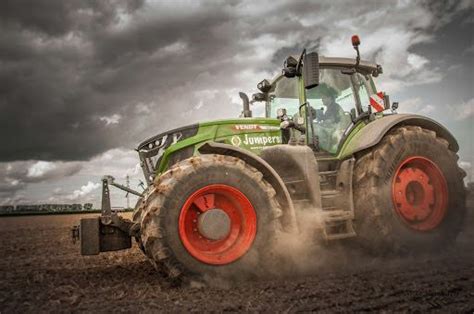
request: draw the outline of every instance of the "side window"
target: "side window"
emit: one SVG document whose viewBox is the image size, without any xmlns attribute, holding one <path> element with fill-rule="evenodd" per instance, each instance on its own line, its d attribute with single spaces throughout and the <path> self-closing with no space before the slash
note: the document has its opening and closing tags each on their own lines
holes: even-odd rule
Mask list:
<svg viewBox="0 0 474 314">
<path fill-rule="evenodd" d="M 270 103 L 269 110 L 266 116 L 276 118 L 277 114 L 277 110 L 280 108 L 284 108 L 287 110 L 287 114 L 291 116 L 297 113 L 299 109 L 300 104 L 299 97 L 299 87 L 297 78 L 287 78 L 283 77 L 275 84 L 274 89 L 270 91 L 269 96 Z"/>
<path fill-rule="evenodd" d="M 266 104 L 262 102 L 256 102 L 252 105 L 251 109 L 253 117 L 265 117 L 266 111 Z"/>
<path fill-rule="evenodd" d="M 359 73 L 355 73 L 357 74 L 354 76 L 355 82 L 355 88 L 358 93 L 360 100 L 362 111 L 364 112 L 368 111 L 369 105 L 370 105 L 369 100 L 370 94 L 368 88 L 370 83 L 364 76 Z"/>
</svg>

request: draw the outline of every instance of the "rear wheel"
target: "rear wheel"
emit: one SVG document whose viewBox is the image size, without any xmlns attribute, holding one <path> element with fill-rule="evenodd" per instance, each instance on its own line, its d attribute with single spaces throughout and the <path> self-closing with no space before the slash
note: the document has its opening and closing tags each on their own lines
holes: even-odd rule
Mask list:
<svg viewBox="0 0 474 314">
<path fill-rule="evenodd" d="M 141 242 L 147 255 L 159 271 L 172 278 L 181 278 L 185 275 L 204 275 L 226 277 L 240 277 L 261 272 L 263 263 L 271 253 L 271 245 L 277 230 L 277 223 L 281 210 L 274 198 L 275 191 L 262 177 L 261 173 L 241 160 L 233 157 L 218 155 L 202 155 L 184 160 L 175 165 L 157 179 L 152 190 L 143 205 L 142 213 L 136 217 L 141 219 Z"/>
<path fill-rule="evenodd" d="M 449 143 L 444 139 L 436 136 L 435 132 L 415 126 L 403 126 L 389 132 L 377 146 L 359 157 L 356 163 L 354 176 L 355 200 L 355 227 L 362 246 L 368 247 L 375 252 L 401 252 L 431 251 L 443 248 L 453 243 L 462 226 L 465 213 L 465 193 L 463 181 L 464 173 L 457 165 L 457 155 L 449 149 Z"/>
</svg>

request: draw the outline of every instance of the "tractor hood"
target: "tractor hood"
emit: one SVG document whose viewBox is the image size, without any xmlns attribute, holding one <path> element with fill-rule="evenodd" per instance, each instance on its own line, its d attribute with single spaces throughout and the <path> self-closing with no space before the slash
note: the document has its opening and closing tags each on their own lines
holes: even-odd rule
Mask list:
<svg viewBox="0 0 474 314">
<path fill-rule="evenodd" d="M 164 144 L 163 142 L 175 143 L 200 134 L 199 139 L 211 140 L 215 140 L 219 138 L 236 135 L 240 135 L 243 133 L 265 133 L 269 131 L 275 132 L 275 131 L 279 132 L 279 125 L 280 121 L 276 119 L 264 118 L 240 118 L 236 119 L 231 119 L 208 121 L 197 124 L 193 124 L 173 129 L 151 137 L 139 144 L 137 150 L 149 150 Z"/>
<path fill-rule="evenodd" d="M 252 151 L 258 155 L 264 147 L 281 143 L 280 121 L 278 119 L 262 118 L 241 118 L 239 119 L 219 120 L 200 124 L 200 128 L 199 135 L 202 132 L 206 139 L 228 144 Z"/>
<path fill-rule="evenodd" d="M 146 140 L 139 144 L 137 150 L 140 156 L 142 167 L 148 182 L 151 182 L 150 176 L 154 173 L 159 173 L 165 170 L 175 161 L 190 157 L 198 152 L 198 148 L 207 142 L 211 141 L 228 144 L 251 151 L 256 154 L 260 154 L 264 147 L 279 144 L 281 143 L 280 121 L 278 119 L 260 118 L 240 118 L 234 119 L 218 120 L 189 125 L 161 133 Z"/>
</svg>

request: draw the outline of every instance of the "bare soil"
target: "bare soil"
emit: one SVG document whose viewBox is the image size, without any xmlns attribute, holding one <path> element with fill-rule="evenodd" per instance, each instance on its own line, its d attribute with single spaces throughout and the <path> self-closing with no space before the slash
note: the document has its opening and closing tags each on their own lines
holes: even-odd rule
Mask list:
<svg viewBox="0 0 474 314">
<path fill-rule="evenodd" d="M 319 249 L 314 261 L 314 267 L 282 274 L 276 277 L 248 282 L 220 283 L 209 286 L 190 284 L 179 287 L 172 287 L 158 275 L 136 245 L 129 251 L 104 253 L 98 256 L 86 257 L 79 256 L 79 245 L 73 245 L 70 236 L 70 228 L 86 215 L 8 217 L 0 218 L 0 313 L 22 312 L 110 312 L 114 311 L 137 312 L 197 312 L 208 311 L 227 312 L 257 311 L 261 312 L 340 311 L 405 311 L 474 312 L 474 210 L 471 202 L 466 229 L 458 238 L 457 245 L 440 254 L 415 257 L 393 258 L 375 258 L 365 255 L 358 250 L 334 245 Z"/>
</svg>

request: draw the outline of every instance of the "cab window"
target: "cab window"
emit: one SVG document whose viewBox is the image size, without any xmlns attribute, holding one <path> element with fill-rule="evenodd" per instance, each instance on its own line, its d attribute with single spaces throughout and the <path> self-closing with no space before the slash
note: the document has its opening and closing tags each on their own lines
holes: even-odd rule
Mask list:
<svg viewBox="0 0 474 314">
<path fill-rule="evenodd" d="M 361 108 L 361 112 L 364 112 L 368 111 L 369 105 L 370 105 L 369 100 L 370 95 L 373 94 L 371 87 L 371 85 L 370 78 L 367 78 L 363 75 L 359 73 L 356 73 L 353 77 L 355 88 L 359 96 Z"/>
<path fill-rule="evenodd" d="M 298 113 L 300 104 L 299 97 L 299 91 L 298 78 L 291 78 L 281 77 L 274 85 L 272 89 L 269 93 L 269 105 L 267 115 L 267 117 L 277 118 L 277 110 L 280 108 L 286 108 L 288 116 L 292 116 Z"/>
</svg>

